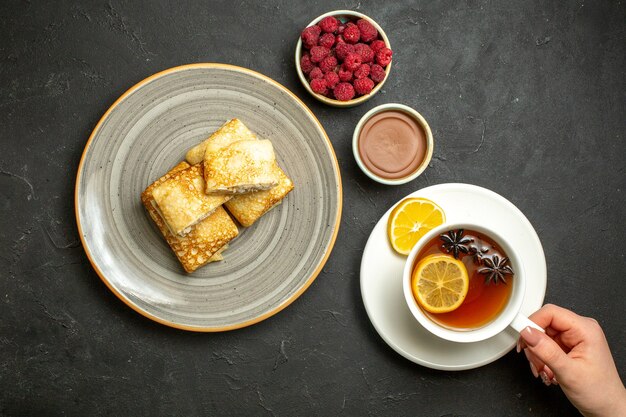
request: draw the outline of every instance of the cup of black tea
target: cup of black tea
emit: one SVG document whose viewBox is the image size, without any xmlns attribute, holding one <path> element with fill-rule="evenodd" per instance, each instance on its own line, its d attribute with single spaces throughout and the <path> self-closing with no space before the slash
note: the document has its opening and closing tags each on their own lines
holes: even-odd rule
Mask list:
<svg viewBox="0 0 626 417">
<path fill-rule="evenodd" d="M 450 223 L 436 227 L 420 239 L 408 255 L 403 274 L 403 290 L 408 307 L 418 322 L 435 336 L 452 341 L 465 343 L 481 341 L 493 337 L 510 326 L 519 332 L 529 326 L 543 330 L 520 312 L 525 293 L 526 283 L 524 271 L 518 251 L 496 231 L 482 224 L 464 223 Z"/>
</svg>

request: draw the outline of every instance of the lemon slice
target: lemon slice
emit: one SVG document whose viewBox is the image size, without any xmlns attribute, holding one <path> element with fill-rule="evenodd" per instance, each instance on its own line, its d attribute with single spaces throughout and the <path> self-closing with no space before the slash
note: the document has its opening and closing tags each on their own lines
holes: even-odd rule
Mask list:
<svg viewBox="0 0 626 417">
<path fill-rule="evenodd" d="M 412 277 L 412 289 L 414 297 L 422 308 L 427 311 L 433 313 L 444 313 L 452 311 L 458 308 L 463 302 L 467 294 L 469 286 L 469 281 L 467 269 L 461 261 L 447 255 L 431 255 L 424 258 L 419 262 L 414 270 Z"/>
<path fill-rule="evenodd" d="M 411 250 L 421 237 L 433 228 L 442 224 L 445 222 L 445 215 L 442 209 L 436 203 L 424 198 L 406 198 L 399 203 L 392 211 L 389 218 L 387 228 L 388 237 L 391 245 L 395 251 L 403 255 L 408 255 Z"/>
</svg>

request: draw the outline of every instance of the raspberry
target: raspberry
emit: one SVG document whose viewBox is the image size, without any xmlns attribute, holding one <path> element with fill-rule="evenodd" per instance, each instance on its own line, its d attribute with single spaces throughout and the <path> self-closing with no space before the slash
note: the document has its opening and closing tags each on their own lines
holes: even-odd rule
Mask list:
<svg viewBox="0 0 626 417">
<path fill-rule="evenodd" d="M 367 64 L 363 64 L 354 72 L 354 76 L 357 80 L 358 79 L 364 78 L 368 76 L 370 72 L 370 66 Z"/>
<path fill-rule="evenodd" d="M 326 57 L 330 54 L 330 49 L 322 46 L 315 46 L 311 48 L 310 52 L 311 58 L 311 62 L 315 63 L 319 63 L 320 62 Z"/>
<path fill-rule="evenodd" d="M 352 71 L 353 71 L 357 70 L 362 63 L 362 59 L 360 55 L 356 53 L 349 53 L 346 57 L 343 63 L 343 65 L 347 70 Z M 313 62 L 313 58 L 312 56 L 312 60 Z"/>
<path fill-rule="evenodd" d="M 364 19 L 359 19 L 357 22 L 357 26 L 360 32 L 360 37 L 361 41 L 365 42 L 369 42 L 377 39 L 378 35 L 377 29 L 368 21 Z"/>
<path fill-rule="evenodd" d="M 302 32 L 301 36 L 304 46 L 309 49 L 317 45 L 321 30 L 318 26 L 313 26 L 305 28 Z"/>
<path fill-rule="evenodd" d="M 360 55 L 361 55 L 363 62 L 367 63 L 373 61 L 375 53 L 374 52 L 367 44 L 362 43 L 358 43 L 354 46 L 355 48 L 355 52 Z"/>
<path fill-rule="evenodd" d="M 355 51 L 355 46 L 350 44 L 344 43 L 339 43 L 336 45 L 335 52 L 337 57 L 339 61 L 344 61 L 349 53 L 354 53 Z"/>
<path fill-rule="evenodd" d="M 343 68 L 340 68 L 338 72 L 338 76 L 341 82 L 348 82 L 352 80 L 353 74 L 352 72 L 347 70 Z"/>
<path fill-rule="evenodd" d="M 329 33 L 334 33 L 338 28 L 340 24 L 340 22 L 335 17 L 331 16 L 327 16 L 318 23 L 318 25 L 321 29 L 323 31 Z"/>
<path fill-rule="evenodd" d="M 333 56 L 329 56 L 323 59 L 319 66 L 323 73 L 327 73 L 333 71 L 338 64 L 337 58 Z"/>
<path fill-rule="evenodd" d="M 341 43 L 345 43 L 345 41 L 342 35 L 337 35 L 336 38 L 335 43 L 337 44 Z"/>
<path fill-rule="evenodd" d="M 379 50 L 387 46 L 383 40 L 375 40 L 369 44 L 370 48 L 376 53 Z"/>
<path fill-rule="evenodd" d="M 354 87 L 350 84 L 346 82 L 343 82 L 338 84 L 333 90 L 334 95 L 337 100 L 344 101 L 349 101 L 354 97 L 355 93 Z"/>
<path fill-rule="evenodd" d="M 376 62 L 383 67 L 387 66 L 391 61 L 392 59 L 392 54 L 393 54 L 392 50 L 386 47 L 384 47 L 379 50 L 376 54 Z"/>
<path fill-rule="evenodd" d="M 309 74 L 311 71 L 315 66 L 310 60 L 310 55 L 306 53 L 304 54 L 303 54 L 300 61 L 300 65 L 301 69 L 304 74 Z"/>
<path fill-rule="evenodd" d="M 340 24 L 338 27 L 337 32 L 339 34 L 343 34 L 344 31 L 346 26 L 344 24 Z"/>
<path fill-rule="evenodd" d="M 362 95 L 368 94 L 372 91 L 374 84 L 374 83 L 371 79 L 366 77 L 367 78 L 360 78 L 355 80 L 354 83 L 354 90 L 355 90 L 357 94 Z"/>
<path fill-rule="evenodd" d="M 328 87 L 328 88 L 332 89 L 333 88 L 338 84 L 340 80 L 338 75 L 334 72 L 329 72 L 324 75 L 324 80 L 325 80 Z"/>
<path fill-rule="evenodd" d="M 344 31 L 343 34 L 342 34 L 346 42 L 351 44 L 355 44 L 359 41 L 360 37 L 360 32 L 358 26 L 353 23 L 347 23 Z"/>
<path fill-rule="evenodd" d="M 373 64 L 370 69 L 370 77 L 374 82 L 378 83 L 382 82 L 385 78 L 386 74 L 384 69 L 379 65 L 377 64 Z"/>
<path fill-rule="evenodd" d="M 321 36 L 320 37 L 318 43 L 319 45 L 330 49 L 334 44 L 335 42 L 335 36 L 331 33 L 326 33 Z"/>
<path fill-rule="evenodd" d="M 313 79 L 318 79 L 323 78 L 323 74 L 322 70 L 318 67 L 314 67 L 309 74 L 309 78 L 312 80 Z"/>
<path fill-rule="evenodd" d="M 328 93 L 328 89 L 327 84 L 325 79 L 321 78 L 317 78 L 312 80 L 311 80 L 310 84 L 311 88 L 315 93 L 325 95 Z"/>
</svg>

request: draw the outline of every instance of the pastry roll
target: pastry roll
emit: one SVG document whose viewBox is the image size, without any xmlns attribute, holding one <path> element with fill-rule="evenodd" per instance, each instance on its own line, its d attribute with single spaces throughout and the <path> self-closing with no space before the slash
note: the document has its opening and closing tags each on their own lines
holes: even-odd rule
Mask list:
<svg viewBox="0 0 626 417">
<path fill-rule="evenodd" d="M 156 186 L 152 191 L 155 208 L 163 218 L 173 234 L 182 236 L 189 232 L 193 226 L 210 215 L 230 197 L 222 194 L 205 195 L 204 190 L 205 186 L 202 171 L 202 164 L 198 164 L 180 171 L 173 172 L 167 179 Z"/>
<path fill-rule="evenodd" d="M 199 223 L 186 235 L 182 237 L 172 234 L 165 222 L 156 209 L 153 198 L 153 190 L 168 179 L 172 177 L 175 173 L 189 168 L 189 164 L 181 162 L 164 176 L 146 188 L 141 197 L 144 206 L 164 237 L 185 270 L 190 273 L 205 264 L 223 259 L 222 253 L 228 246 L 228 242 L 238 235 L 237 227 L 230 217 L 222 207 L 218 207 L 213 214 Z"/>
<path fill-rule="evenodd" d="M 293 183 L 280 167 L 276 166 L 276 174 L 278 178 L 278 185 L 268 190 L 258 191 L 235 196 L 224 204 L 228 210 L 242 226 L 249 227 L 267 212 L 280 203 L 283 198 L 294 188 Z"/>
<path fill-rule="evenodd" d="M 278 184 L 277 168 L 273 146 L 269 140 L 255 140 L 251 141 L 241 141 L 235 142 L 218 150 L 213 158 L 204 160 L 204 176 L 207 194 L 222 193 L 228 193 L 233 194 L 270 189 Z"/>
<path fill-rule="evenodd" d="M 207 139 L 188 151 L 186 155 L 186 160 L 193 165 L 200 163 L 205 159 L 205 154 L 208 153 L 210 157 L 218 150 L 234 142 L 242 140 L 257 140 L 256 135 L 248 129 L 246 125 L 238 119 L 234 118 L 225 123 Z"/>
</svg>

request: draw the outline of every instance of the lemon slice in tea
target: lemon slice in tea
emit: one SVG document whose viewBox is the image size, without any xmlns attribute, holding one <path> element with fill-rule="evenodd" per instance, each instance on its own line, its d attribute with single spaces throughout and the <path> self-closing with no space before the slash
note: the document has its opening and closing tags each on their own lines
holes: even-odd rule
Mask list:
<svg viewBox="0 0 626 417">
<path fill-rule="evenodd" d="M 461 261 L 447 255 L 431 255 L 425 257 L 419 262 L 414 270 L 411 283 L 413 295 L 421 307 L 425 310 L 432 313 L 444 313 L 452 311 L 458 308 L 463 302 L 467 294 L 469 287 L 469 279 L 467 269 Z"/>
</svg>

